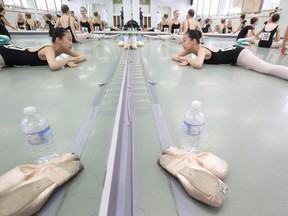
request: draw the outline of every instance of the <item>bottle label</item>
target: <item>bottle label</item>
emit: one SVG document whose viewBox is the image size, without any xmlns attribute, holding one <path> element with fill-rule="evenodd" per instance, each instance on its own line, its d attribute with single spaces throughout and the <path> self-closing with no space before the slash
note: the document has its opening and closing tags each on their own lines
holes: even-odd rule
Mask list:
<svg viewBox="0 0 288 216">
<path fill-rule="evenodd" d="M 29 144 L 34 145 L 38 145 L 46 143 L 51 140 L 52 140 L 53 136 L 50 126 L 49 126 L 41 131 L 40 131 L 33 133 L 25 133 L 26 137 L 27 140 Z"/>
<path fill-rule="evenodd" d="M 195 125 L 187 123 L 186 121 L 183 121 L 184 131 L 185 134 L 195 136 L 199 136 L 201 133 L 203 129 L 204 125 L 204 123 L 196 125 L 195 123 Z"/>
</svg>

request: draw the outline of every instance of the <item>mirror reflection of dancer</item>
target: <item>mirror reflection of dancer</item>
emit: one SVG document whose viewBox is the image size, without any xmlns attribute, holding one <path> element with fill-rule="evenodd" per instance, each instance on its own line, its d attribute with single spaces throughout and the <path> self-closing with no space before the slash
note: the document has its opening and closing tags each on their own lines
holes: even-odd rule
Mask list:
<svg viewBox="0 0 288 216">
<path fill-rule="evenodd" d="M 9 23 L 6 19 L 4 15 L 5 15 L 6 11 L 5 11 L 4 7 L 0 6 L 0 35 L 5 35 L 9 37 L 11 40 L 11 38 L 10 34 L 6 28 L 6 26 L 7 26 L 15 30 L 17 29 Z"/>
<path fill-rule="evenodd" d="M 123 7 L 121 7 L 120 15 L 121 21 L 121 28 L 125 27 L 124 26 L 124 16 Z"/>
<path fill-rule="evenodd" d="M 139 9 L 139 16 L 140 22 L 140 26 L 143 30 L 143 11 L 141 10 L 141 6 Z"/>
<path fill-rule="evenodd" d="M 249 69 L 253 70 L 257 72 L 275 76 L 288 80 L 288 67 L 281 65 L 276 65 L 268 63 L 264 61 L 256 56 L 249 50 L 239 46 L 233 46 L 225 48 L 226 49 L 209 48 L 200 45 L 199 33 L 195 30 L 189 30 L 183 37 L 183 41 L 182 43 L 184 50 L 178 54 L 173 56 L 172 59 L 180 63 L 181 66 L 191 65 L 193 67 L 198 69 L 202 68 L 203 64 L 230 64 L 242 66 Z M 195 58 L 190 58 L 185 56 L 192 53 L 198 57 Z"/>
<path fill-rule="evenodd" d="M 65 28 L 67 30 L 71 33 L 72 38 L 72 42 L 74 43 L 79 42 L 77 43 L 81 42 L 81 39 L 85 39 L 81 37 L 81 38 L 76 35 L 76 31 L 74 23 L 75 23 L 75 19 L 71 15 L 69 7 L 67 5 L 63 4 L 61 7 L 61 10 L 63 14 L 57 21 L 54 27 L 54 28 L 59 27 Z M 88 35 L 88 33 L 86 33 L 84 37 L 87 37 Z"/>
<path fill-rule="evenodd" d="M 50 45 L 40 46 L 27 49 L 23 49 L 12 45 L 0 45 L 0 65 L 13 66 L 21 66 L 25 65 L 36 66 L 49 65 L 51 70 L 57 70 L 64 66 L 73 67 L 71 68 L 77 67 L 77 63 L 81 62 L 86 61 L 86 58 L 78 53 L 72 50 L 72 38 L 70 33 L 66 29 L 58 27 L 53 30 L 52 37 L 52 44 Z M 60 60 L 56 60 L 56 57 L 61 54 L 67 54 L 71 56 L 71 57 Z"/>
<path fill-rule="evenodd" d="M 186 18 L 188 19 L 184 20 L 183 25 L 183 32 L 185 33 L 189 30 L 196 30 L 198 32 L 199 36 L 200 39 L 201 37 L 201 43 L 204 44 L 204 37 L 202 29 L 200 23 L 196 20 L 194 19 L 195 11 L 193 9 L 189 9 L 191 10 L 188 10 L 188 12 L 186 16 Z"/>
</svg>

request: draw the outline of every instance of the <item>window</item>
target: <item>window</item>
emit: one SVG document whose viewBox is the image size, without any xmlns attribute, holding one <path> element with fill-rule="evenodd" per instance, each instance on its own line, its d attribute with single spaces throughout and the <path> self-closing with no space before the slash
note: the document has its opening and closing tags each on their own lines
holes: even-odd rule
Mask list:
<svg viewBox="0 0 288 216">
<path fill-rule="evenodd" d="M 221 0 L 198 0 L 194 3 L 196 3 L 196 9 L 195 7 L 196 16 L 197 18 L 202 17 L 200 18 L 205 17 L 216 16 L 218 14 L 219 2 Z"/>
<path fill-rule="evenodd" d="M 27 0 L 21 0 L 22 4 L 23 7 L 26 8 L 33 8 L 33 5 L 31 5 L 31 1 Z"/>
<path fill-rule="evenodd" d="M 229 14 L 232 14 L 241 13 L 243 4 L 243 0 L 231 0 L 229 10 Z"/>
<path fill-rule="evenodd" d="M 55 0 L 56 6 L 56 11 L 61 11 L 62 0 Z"/>
<path fill-rule="evenodd" d="M 22 6 L 21 1 L 19 0 L 4 0 L 4 4 L 9 5 L 18 6 Z"/>
<path fill-rule="evenodd" d="M 280 2 L 280 0 L 262 0 L 262 9 L 260 10 L 273 10 L 277 7 L 279 6 Z"/>
<path fill-rule="evenodd" d="M 197 7 L 196 11 L 197 15 L 196 13 L 197 17 L 202 17 L 203 13 L 203 6 L 204 0 L 198 0 L 197 3 Z"/>
<path fill-rule="evenodd" d="M 222 15 L 228 15 L 230 6 L 230 0 L 225 0 L 227 1 L 221 1 L 222 4 L 221 4 L 219 9 L 220 13 L 219 11 L 220 15 L 224 16 Z"/>
<path fill-rule="evenodd" d="M 210 16 L 217 16 L 218 12 L 219 2 L 219 0 L 213 0 L 212 2 L 211 0 L 210 11 Z"/>
<path fill-rule="evenodd" d="M 45 10 L 46 12 L 47 8 L 46 1 L 40 0 L 35 0 L 36 4 L 38 10 Z"/>
<path fill-rule="evenodd" d="M 204 4 L 203 5 L 202 17 L 208 17 L 210 14 L 210 10 L 211 0 L 205 0 Z"/>
<path fill-rule="evenodd" d="M 55 5 L 55 1 L 53 0 L 46 0 L 49 12 L 50 11 L 55 11 L 56 9 Z"/>
</svg>

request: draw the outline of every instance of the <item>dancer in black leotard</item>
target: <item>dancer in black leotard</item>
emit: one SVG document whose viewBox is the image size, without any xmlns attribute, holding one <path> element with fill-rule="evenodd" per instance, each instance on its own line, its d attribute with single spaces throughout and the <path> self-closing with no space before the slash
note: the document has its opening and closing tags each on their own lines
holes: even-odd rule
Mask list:
<svg viewBox="0 0 288 216">
<path fill-rule="evenodd" d="M 79 30 L 82 34 L 82 32 L 87 32 L 91 33 L 91 31 L 93 28 L 93 26 L 91 22 L 88 18 L 87 15 L 87 11 L 85 7 L 81 7 L 80 9 L 81 17 L 79 20 L 80 20 L 79 26 Z"/>
<path fill-rule="evenodd" d="M 162 18 L 162 21 L 160 23 L 160 31 L 165 32 L 170 32 L 171 30 L 170 21 L 168 17 L 169 17 L 168 14 L 164 14 Z"/>
<path fill-rule="evenodd" d="M 182 23 L 180 19 L 179 18 L 179 10 L 175 10 L 173 14 L 174 16 L 172 20 L 171 30 L 171 34 L 182 34 Z"/>
<path fill-rule="evenodd" d="M 0 35 L 5 35 L 9 37 L 10 39 L 11 37 L 7 29 L 6 30 L 6 25 L 15 30 L 17 29 L 9 23 L 6 19 L 4 15 L 6 14 L 4 13 L 6 13 L 4 8 L 1 5 L 0 8 Z"/>
<path fill-rule="evenodd" d="M 203 33 L 208 33 L 209 31 L 209 33 L 213 32 L 211 27 L 212 21 L 213 23 L 212 19 L 208 18 L 206 20 L 205 18 L 205 23 L 203 24 L 201 28 L 202 28 Z"/>
<path fill-rule="evenodd" d="M 18 66 L 25 65 L 36 66 L 45 65 L 49 65 L 51 70 L 57 70 L 64 66 L 73 67 L 77 67 L 77 63 L 79 63 L 86 60 L 86 58 L 78 53 L 71 50 L 72 46 L 72 40 L 71 35 L 68 31 L 63 28 L 54 28 L 52 35 L 52 45 L 39 46 L 34 48 L 24 49 L 10 45 L 0 45 L 0 65 L 5 65 L 9 66 L 20 65 Z M 71 57 L 60 60 L 56 60 L 56 57 L 63 53 L 69 55 L 73 57 Z"/>
<path fill-rule="evenodd" d="M 102 31 L 104 27 L 103 25 L 103 21 L 101 20 L 99 15 L 97 11 L 96 10 L 93 14 L 94 16 L 91 21 L 91 22 L 93 26 L 92 32 L 97 31 Z"/>
<path fill-rule="evenodd" d="M 70 15 L 70 10 L 68 6 L 64 4 L 61 6 L 61 10 L 63 14 L 57 21 L 54 27 L 62 27 L 69 31 L 71 34 L 73 43 L 80 42 L 80 38 L 77 37 L 75 28 L 74 23 L 75 23 L 75 19 L 71 16 Z"/>
<path fill-rule="evenodd" d="M 36 24 L 34 20 L 32 18 L 31 13 L 25 13 L 25 19 L 26 17 L 25 22 L 25 29 L 28 30 L 36 30 Z"/>
<path fill-rule="evenodd" d="M 237 33 L 239 31 L 245 27 L 246 20 L 245 19 L 246 15 L 244 14 L 243 13 L 240 17 L 240 23 L 238 27 L 234 32 L 233 30 L 233 34 Z"/>
<path fill-rule="evenodd" d="M 259 41 L 257 40 L 254 42 L 260 47 L 264 47 L 269 48 L 271 47 L 276 48 L 281 47 L 282 43 L 282 42 L 280 39 L 280 28 L 278 24 L 279 18 L 280 20 L 280 15 L 276 13 L 274 13 L 271 18 L 271 22 L 268 22 L 256 35 L 256 37 L 261 34 L 260 40 Z M 274 39 L 274 35 L 276 34 L 275 41 Z"/>
<path fill-rule="evenodd" d="M 87 32 L 87 33 L 80 34 L 76 34 L 75 26 L 74 25 L 75 21 L 73 17 L 71 16 L 70 15 L 70 11 L 68 6 L 64 4 L 64 5 L 61 6 L 61 10 L 63 13 L 63 14 L 57 21 L 55 25 L 55 27 L 59 27 L 60 26 L 64 28 L 70 32 L 72 37 L 72 41 L 75 43 L 76 42 L 80 42 L 85 39 L 88 38 L 101 39 L 105 37 L 106 38 L 108 37 L 104 35 L 93 35 Z"/>
<path fill-rule="evenodd" d="M 245 67 L 261 73 L 267 74 L 283 78 L 288 80 L 288 67 L 280 65 L 269 64 L 256 56 L 249 50 L 239 46 L 232 46 L 221 50 L 214 48 L 208 48 L 204 46 L 199 46 L 200 40 L 197 31 L 193 30 L 189 30 L 183 37 L 183 41 L 182 43 L 184 50 L 178 54 L 172 57 L 172 59 L 179 62 L 181 66 L 191 65 L 192 67 L 200 69 L 204 64 L 233 64 Z M 192 53 L 198 57 L 195 58 L 183 57 Z"/>
<path fill-rule="evenodd" d="M 43 30 L 49 29 L 49 34 L 52 38 L 52 33 L 54 29 L 55 23 L 56 22 L 52 19 L 52 15 L 50 14 L 45 14 L 44 16 L 43 14 L 43 18 L 45 21 L 45 27 L 44 25 Z"/>
<path fill-rule="evenodd" d="M 186 15 L 187 19 L 185 21 L 184 19 L 183 26 L 183 31 L 184 33 L 188 31 L 189 30 L 196 30 L 198 32 L 199 36 L 200 39 L 201 37 L 201 43 L 204 44 L 204 41 L 203 32 L 199 22 L 193 18 L 195 14 L 195 11 L 192 9 L 191 8 L 188 12 L 187 17 Z"/>
<path fill-rule="evenodd" d="M 17 16 L 17 18 L 15 24 L 16 28 L 24 30 L 25 28 L 25 21 L 23 17 L 23 14 L 22 13 L 18 13 Z"/>
<path fill-rule="evenodd" d="M 255 30 L 255 26 L 258 25 L 259 19 L 256 17 L 254 17 L 250 19 L 250 25 L 245 26 L 239 33 L 236 39 L 237 43 L 240 45 L 252 45 L 250 44 L 255 42 L 254 41 L 256 35 Z"/>
</svg>

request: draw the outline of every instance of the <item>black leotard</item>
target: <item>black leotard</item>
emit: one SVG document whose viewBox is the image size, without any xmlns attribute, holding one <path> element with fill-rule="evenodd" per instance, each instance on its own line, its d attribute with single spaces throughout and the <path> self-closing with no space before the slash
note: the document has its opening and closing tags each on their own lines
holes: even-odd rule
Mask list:
<svg viewBox="0 0 288 216">
<path fill-rule="evenodd" d="M 98 23 L 94 23 L 93 25 L 95 32 L 96 30 L 95 26 L 96 27 L 99 27 L 99 30 L 97 31 L 102 31 L 101 26 L 102 25 Z"/>
<path fill-rule="evenodd" d="M 278 26 L 278 24 L 274 29 L 270 31 L 266 31 L 265 28 L 265 26 L 261 37 L 261 38 L 258 44 L 259 47 L 263 47 L 270 48 L 273 42 L 273 38 L 275 33 L 277 32 Z"/>
<path fill-rule="evenodd" d="M 165 30 L 166 28 L 168 33 L 169 29 L 169 25 L 162 25 L 162 32 L 166 31 Z"/>
<path fill-rule="evenodd" d="M 42 46 L 39 50 L 32 52 L 27 49 L 20 48 L 13 45 L 0 45 L 0 54 L 2 57 L 5 63 L 5 65 L 14 66 L 12 65 L 17 65 L 21 66 L 26 65 L 35 66 L 48 65 L 48 64 L 47 60 L 41 60 L 38 55 L 38 52 L 42 49 L 48 46 Z"/>
<path fill-rule="evenodd" d="M 24 20 L 23 22 L 19 22 L 18 20 L 17 24 L 20 30 L 21 28 L 22 30 L 26 28 L 24 26 L 25 24 Z"/>
<path fill-rule="evenodd" d="M 80 22 L 81 27 L 86 28 L 87 28 L 87 29 L 90 34 L 91 30 L 90 25 L 88 21 L 85 22 L 81 21 Z"/>
<path fill-rule="evenodd" d="M 172 34 L 175 33 L 174 30 L 177 29 L 179 30 L 180 28 L 180 23 L 177 24 L 173 23 L 171 27 L 171 32 Z M 179 32 L 179 31 L 178 30 L 178 32 Z"/>
<path fill-rule="evenodd" d="M 27 20 L 26 22 L 25 20 L 26 30 L 36 30 L 35 23 L 34 21 L 34 25 L 30 26 L 32 25 L 28 24 Z"/>
<path fill-rule="evenodd" d="M 211 53 L 211 58 L 206 60 L 205 58 L 204 63 L 207 64 L 236 64 L 237 62 L 238 57 L 240 53 L 244 48 L 240 46 L 229 46 L 229 47 L 222 49 L 218 50 L 220 51 L 215 52 L 206 47 L 205 48 L 209 50 Z"/>
<path fill-rule="evenodd" d="M 246 38 L 246 36 L 249 30 L 254 30 L 254 27 L 250 25 L 248 25 L 246 26 L 240 30 L 240 31 L 236 39 L 236 41 L 240 38 Z"/>
<path fill-rule="evenodd" d="M 205 24 L 202 28 L 203 33 L 208 33 L 209 32 L 209 28 L 212 26 L 209 24 Z"/>
<path fill-rule="evenodd" d="M 231 27 L 233 26 L 229 27 L 227 25 L 227 33 L 231 33 L 233 28 Z"/>
</svg>

